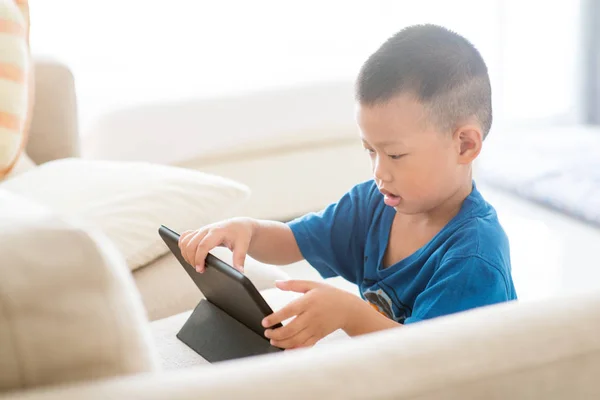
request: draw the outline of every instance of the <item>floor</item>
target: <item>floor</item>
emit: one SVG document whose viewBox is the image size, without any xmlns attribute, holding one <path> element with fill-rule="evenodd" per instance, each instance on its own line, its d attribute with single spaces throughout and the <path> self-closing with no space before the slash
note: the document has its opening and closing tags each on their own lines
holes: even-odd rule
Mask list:
<svg viewBox="0 0 600 400">
<path fill-rule="evenodd" d="M 510 240 L 513 277 L 520 300 L 534 300 L 573 292 L 600 289 L 600 257 L 597 252 L 600 247 L 600 230 L 558 213 L 499 190 L 483 185 L 477 185 L 483 195 L 495 208 Z M 319 279 L 319 274 L 302 262 L 286 267 L 286 271 L 295 279 Z"/>
</svg>

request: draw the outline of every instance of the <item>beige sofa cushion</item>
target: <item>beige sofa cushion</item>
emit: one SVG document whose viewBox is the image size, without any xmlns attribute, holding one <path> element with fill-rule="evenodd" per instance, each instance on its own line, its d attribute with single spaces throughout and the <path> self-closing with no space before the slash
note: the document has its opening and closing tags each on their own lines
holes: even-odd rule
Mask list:
<svg viewBox="0 0 600 400">
<path fill-rule="evenodd" d="M 0 391 L 129 374 L 154 370 L 158 364 L 142 305 L 127 267 L 116 249 L 105 237 L 65 220 L 42 206 L 0 189 L 0 345 Z"/>
<path fill-rule="evenodd" d="M 221 177 L 187 169 L 136 162 L 92 161 L 72 158 L 48 162 L 26 173 L 3 182 L 0 187 L 36 201 L 67 215 L 77 217 L 106 234 L 124 256 L 131 271 L 144 266 L 166 253 L 168 249 L 158 234 L 159 226 L 163 224 L 177 231 L 196 228 L 234 215 L 237 207 L 247 200 L 250 191 L 243 185 Z"/>
<path fill-rule="evenodd" d="M 137 377 L 48 392 L 41 395 L 24 396 L 22 400 L 64 399 L 145 398 L 182 400 L 187 399 L 281 399 L 376 399 L 417 400 L 536 399 L 551 400 L 600 398 L 600 292 L 530 302 L 510 302 L 443 317 L 387 331 L 304 350 L 291 351 L 204 367 L 166 372 L 157 377 Z"/>
<path fill-rule="evenodd" d="M 35 60 L 35 102 L 32 116 L 30 133 L 27 144 L 27 153 L 36 164 L 40 164 L 56 159 L 72 157 L 77 157 L 81 154 L 79 150 L 80 140 L 78 129 L 77 101 L 74 77 L 67 66 L 51 58 L 42 58 L 38 56 Z"/>
</svg>

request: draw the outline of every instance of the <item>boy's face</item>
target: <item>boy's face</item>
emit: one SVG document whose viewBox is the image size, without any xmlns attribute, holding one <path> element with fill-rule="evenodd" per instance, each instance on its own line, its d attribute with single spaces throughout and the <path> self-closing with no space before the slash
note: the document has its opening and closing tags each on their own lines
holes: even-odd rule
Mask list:
<svg viewBox="0 0 600 400">
<path fill-rule="evenodd" d="M 433 124 L 429 123 L 425 108 L 417 101 L 407 95 L 400 95 L 386 103 L 370 106 L 358 105 L 357 121 L 360 128 L 363 144 L 371 159 L 372 170 L 376 183 L 384 195 L 384 202 L 404 214 L 414 214 L 425 213 L 435 208 L 456 193 L 465 182 L 466 173 L 464 154 L 464 145 L 458 135 L 450 132 L 440 132 Z"/>
</svg>

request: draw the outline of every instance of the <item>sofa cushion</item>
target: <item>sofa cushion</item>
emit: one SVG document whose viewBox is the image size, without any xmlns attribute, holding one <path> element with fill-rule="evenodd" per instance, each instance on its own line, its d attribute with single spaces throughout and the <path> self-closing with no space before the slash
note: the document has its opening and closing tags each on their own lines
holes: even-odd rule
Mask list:
<svg viewBox="0 0 600 400">
<path fill-rule="evenodd" d="M 105 114 L 91 125 L 82 141 L 83 154 L 88 158 L 99 159 L 144 161 L 174 165 L 186 164 L 191 160 L 206 165 L 233 158 L 259 158 L 266 153 L 286 153 L 299 148 L 329 146 L 340 141 L 354 143 L 360 148 L 354 115 L 353 83 L 350 79 L 337 82 L 325 82 L 253 92 L 247 92 L 224 96 L 140 105 L 124 108 Z M 142 149 L 139 145 L 140 140 L 147 144 Z"/>
<path fill-rule="evenodd" d="M 71 157 L 78 157 L 80 153 L 80 141 L 77 100 L 75 84 L 75 79 L 68 66 L 52 58 L 36 56 L 35 61 L 35 107 L 32 114 L 31 126 L 26 149 L 28 155 L 37 165 L 53 160 Z"/>
<path fill-rule="evenodd" d="M 52 392 L 53 398 L 100 398 L 99 392 L 107 397 L 190 399 L 199 397 L 221 399 L 251 398 L 256 399 L 277 399 L 285 392 L 285 399 L 394 399 L 398 400 L 469 399 L 600 399 L 600 291 L 563 296 L 537 301 L 504 303 L 433 319 L 411 325 L 341 341 L 317 348 L 297 350 L 219 364 L 209 368 L 200 367 L 167 372 L 153 379 L 135 378 Z"/>
<path fill-rule="evenodd" d="M 197 366 L 210 365 L 206 360 L 176 337 L 177 334 L 193 311 L 187 311 L 172 316 L 151 322 L 151 328 L 154 340 L 156 344 L 161 366 L 164 370 L 171 370 L 187 368 Z"/>
<path fill-rule="evenodd" d="M 20 9 L 14 0 L 0 0 L 0 139 L 0 180 L 9 173 L 19 159 L 25 146 L 29 119 L 32 90 L 30 71 L 30 61 L 28 41 L 29 29 L 29 18 L 27 2 L 20 0 Z"/>
<path fill-rule="evenodd" d="M 157 233 L 161 223 L 177 231 L 197 228 L 233 215 L 237 207 L 245 202 L 249 195 L 248 188 L 231 180 L 212 175 L 186 169 L 139 162 L 125 162 L 93 161 L 77 159 L 64 159 L 46 163 L 26 173 L 5 181 L 0 187 L 39 202 L 68 216 L 75 216 L 98 228 L 110 238 L 125 257 L 130 269 L 134 270 L 145 265 L 167 253 L 168 249 Z"/>
<path fill-rule="evenodd" d="M 151 337 L 140 299 L 124 261 L 112 244 L 104 235 L 58 216 L 47 208 L 4 190 L 0 189 L 0 283 L 0 387 L 2 391 L 151 371 L 158 367 Z"/>
</svg>

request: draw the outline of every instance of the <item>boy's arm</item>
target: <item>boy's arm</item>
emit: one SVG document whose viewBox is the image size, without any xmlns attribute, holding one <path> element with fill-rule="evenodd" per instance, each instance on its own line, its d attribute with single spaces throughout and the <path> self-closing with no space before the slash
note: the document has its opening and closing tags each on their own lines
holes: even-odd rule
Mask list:
<svg viewBox="0 0 600 400">
<path fill-rule="evenodd" d="M 347 318 L 346 324 L 342 329 L 350 336 L 356 336 L 383 330 L 402 326 L 403 325 L 383 315 L 370 306 L 369 304 L 358 297 L 351 295 L 353 298 L 349 307 L 350 312 Z"/>
<path fill-rule="evenodd" d="M 373 181 L 367 181 L 355 186 L 336 202 L 329 205 L 319 212 L 312 212 L 285 223 L 289 228 L 302 257 L 324 278 L 340 276 L 351 282 L 356 283 L 364 261 L 364 250 L 368 228 L 368 220 L 373 211 L 375 194 L 379 193 Z"/>
<path fill-rule="evenodd" d="M 261 220 L 252 220 L 253 230 L 250 243 L 248 249 L 248 254 L 253 258 L 263 263 L 277 265 L 285 265 L 300 261 L 304 259 L 301 253 L 295 238 L 289 226 L 282 222 Z"/>
</svg>

